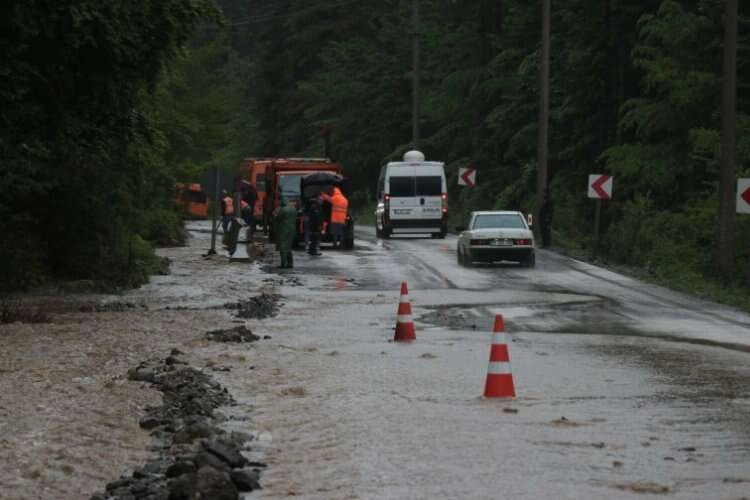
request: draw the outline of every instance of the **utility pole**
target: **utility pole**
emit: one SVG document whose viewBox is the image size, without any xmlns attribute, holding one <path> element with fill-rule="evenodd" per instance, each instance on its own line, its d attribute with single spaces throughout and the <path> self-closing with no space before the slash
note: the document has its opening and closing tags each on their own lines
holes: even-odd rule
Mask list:
<svg viewBox="0 0 750 500">
<path fill-rule="evenodd" d="M 412 126 L 412 141 L 414 150 L 419 148 L 419 113 L 420 73 L 420 0 L 412 0 L 413 14 L 413 66 L 412 70 L 413 76 L 413 93 Z"/>
<path fill-rule="evenodd" d="M 719 197 L 720 201 L 719 212 L 718 265 L 722 279 L 727 282 L 731 279 L 734 267 L 735 195 L 734 191 L 736 172 L 736 136 L 737 66 L 738 10 L 738 0 L 725 0 L 722 95 L 721 130 L 720 187 Z"/>
<path fill-rule="evenodd" d="M 544 193 L 547 186 L 548 158 L 549 96 L 550 92 L 549 85 L 550 63 L 550 32 L 551 0 L 542 0 L 542 43 L 540 61 L 540 105 L 538 131 L 537 158 L 536 209 L 535 220 L 540 220 L 540 211 Z"/>
</svg>

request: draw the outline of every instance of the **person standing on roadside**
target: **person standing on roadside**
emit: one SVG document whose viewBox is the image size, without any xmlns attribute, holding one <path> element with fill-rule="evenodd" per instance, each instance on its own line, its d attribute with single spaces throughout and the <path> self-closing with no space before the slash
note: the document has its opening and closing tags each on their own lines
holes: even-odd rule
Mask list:
<svg viewBox="0 0 750 500">
<path fill-rule="evenodd" d="M 240 182 L 240 186 L 241 200 L 243 203 L 241 211 L 241 216 L 248 226 L 248 241 L 252 236 L 255 229 L 254 211 L 258 196 L 255 187 L 248 181 L 243 178 Z"/>
<path fill-rule="evenodd" d="M 544 195 L 540 211 L 540 224 L 542 240 L 542 248 L 549 248 L 551 244 L 551 230 L 554 208 L 554 204 L 548 187 L 544 190 Z"/>
<path fill-rule="evenodd" d="M 332 196 L 325 193 L 321 193 L 321 198 L 331 204 L 331 218 L 330 233 L 333 238 L 333 248 L 340 248 L 342 245 L 346 222 L 348 206 L 348 201 L 341 191 L 339 187 L 334 187 Z"/>
<path fill-rule="evenodd" d="M 224 234 L 228 233 L 228 228 L 229 224 L 234 216 L 234 204 L 232 198 L 226 190 L 222 190 L 221 211 L 221 222 Z"/>
<path fill-rule="evenodd" d="M 322 203 L 319 197 L 315 196 L 306 200 L 306 204 L 304 208 L 304 212 L 308 219 L 310 231 L 310 240 L 308 248 L 308 254 L 315 256 L 320 255 L 318 248 L 320 237 L 320 228 L 323 216 Z"/>
<path fill-rule="evenodd" d="M 280 254 L 280 268 L 293 268 L 293 256 L 292 249 L 296 235 L 297 213 L 296 209 L 289 204 L 288 200 L 282 197 L 281 202 L 281 207 L 275 215 L 273 221 L 273 234 L 275 238 L 275 245 Z"/>
</svg>

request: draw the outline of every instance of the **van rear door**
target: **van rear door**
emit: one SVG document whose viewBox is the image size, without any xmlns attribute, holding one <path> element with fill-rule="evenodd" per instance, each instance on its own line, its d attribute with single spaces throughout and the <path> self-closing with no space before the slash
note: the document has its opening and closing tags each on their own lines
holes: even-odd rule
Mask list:
<svg viewBox="0 0 750 500">
<path fill-rule="evenodd" d="M 443 177 L 435 172 L 425 172 L 423 176 L 418 167 L 415 179 L 415 186 L 416 200 L 418 204 L 418 218 L 423 219 L 440 219 L 442 216 L 442 200 L 441 196 L 443 192 Z"/>
<path fill-rule="evenodd" d="M 414 176 L 415 168 L 411 166 L 399 166 L 392 168 L 386 181 L 388 184 L 388 194 L 390 197 L 390 218 L 395 220 L 400 219 L 411 219 L 418 218 L 417 212 L 419 205 L 416 195 L 416 189 Z"/>
</svg>

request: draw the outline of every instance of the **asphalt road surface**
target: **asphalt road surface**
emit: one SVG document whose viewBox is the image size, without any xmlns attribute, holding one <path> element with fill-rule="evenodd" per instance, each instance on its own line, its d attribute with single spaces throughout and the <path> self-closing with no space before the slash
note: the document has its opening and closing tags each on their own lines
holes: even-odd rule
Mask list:
<svg viewBox="0 0 750 500">
<path fill-rule="evenodd" d="M 231 372 L 221 380 L 242 401 L 235 413 L 249 412 L 258 437 L 255 454 L 270 464 L 263 477 L 264 490 L 251 498 L 356 498 L 423 499 L 656 498 L 734 499 L 750 497 L 750 316 L 728 308 L 698 300 L 540 249 L 534 270 L 513 265 L 461 267 L 456 263 L 455 238 L 376 240 L 373 228 L 360 228 L 354 252 L 325 250 L 320 258 L 297 252 L 294 271 L 282 271 L 249 263 L 252 273 L 278 273 L 273 285 L 286 299 L 281 317 L 252 324 L 253 329 L 274 339 L 256 346 L 252 377 L 242 378 Z M 510 400 L 487 400 L 481 397 L 485 381 L 494 315 L 504 315 L 517 398 Z M 401 282 L 408 283 L 418 339 L 409 344 L 391 342 Z"/>
</svg>

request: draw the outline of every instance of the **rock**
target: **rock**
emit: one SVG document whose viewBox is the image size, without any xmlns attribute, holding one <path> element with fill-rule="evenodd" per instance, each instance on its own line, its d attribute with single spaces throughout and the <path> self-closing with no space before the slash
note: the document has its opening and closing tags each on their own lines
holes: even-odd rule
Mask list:
<svg viewBox="0 0 750 500">
<path fill-rule="evenodd" d="M 233 445 L 222 440 L 216 439 L 211 439 L 209 440 L 204 440 L 202 444 L 204 449 L 218 458 L 233 468 L 243 467 L 248 462 Z"/>
<path fill-rule="evenodd" d="M 260 337 L 252 333 L 250 329 L 243 325 L 228 329 L 211 331 L 206 333 L 206 338 L 213 341 L 224 342 L 234 342 L 238 343 L 243 342 L 254 342 L 260 339 Z"/>
<path fill-rule="evenodd" d="M 269 317 L 277 316 L 279 307 L 278 303 L 281 297 L 276 294 L 263 293 L 260 295 L 249 299 L 245 301 L 241 301 L 234 303 L 229 303 L 224 305 L 225 308 L 237 310 L 237 316 L 241 318 L 263 319 Z"/>
<path fill-rule="evenodd" d="M 155 428 L 162 424 L 162 420 L 154 415 L 147 415 L 140 419 L 139 424 L 140 427 L 145 430 L 150 430 Z"/>
<path fill-rule="evenodd" d="M 178 444 L 183 444 L 192 442 L 197 439 L 202 438 L 208 438 L 212 436 L 214 432 L 213 428 L 208 424 L 204 422 L 199 422 L 183 428 L 176 432 L 173 438 L 173 443 Z"/>
<path fill-rule="evenodd" d="M 201 451 L 195 455 L 194 460 L 197 469 L 207 465 L 216 468 L 224 470 L 228 472 L 232 469 L 230 466 L 215 455 L 204 451 Z"/>
<path fill-rule="evenodd" d="M 229 475 L 222 471 L 209 466 L 204 466 L 198 470 L 197 474 L 196 493 L 202 496 L 196 497 L 215 500 L 237 500 L 239 493 L 236 487 L 230 478 Z"/>
<path fill-rule="evenodd" d="M 173 348 L 170 353 L 173 356 L 185 355 L 183 354 L 185 353 L 176 348 Z"/>
<path fill-rule="evenodd" d="M 119 479 L 111 482 L 106 485 L 106 491 L 112 491 L 125 487 L 130 483 L 131 479 L 129 478 L 121 478 Z"/>
<path fill-rule="evenodd" d="M 196 465 L 192 461 L 186 460 L 182 460 L 175 463 L 169 467 L 166 471 L 165 476 L 168 478 L 172 478 L 180 476 L 184 474 L 188 474 L 196 472 Z"/>
<path fill-rule="evenodd" d="M 248 492 L 262 488 L 259 483 L 259 478 L 260 476 L 258 472 L 251 470 L 244 469 L 242 470 L 233 470 L 230 476 L 232 481 L 240 492 Z"/>
<path fill-rule="evenodd" d="M 155 383 L 156 381 L 156 376 L 154 371 L 140 367 L 135 369 L 130 369 L 128 372 L 128 379 L 135 381 L 142 381 L 146 382 Z"/>
</svg>

